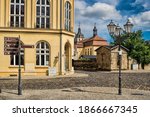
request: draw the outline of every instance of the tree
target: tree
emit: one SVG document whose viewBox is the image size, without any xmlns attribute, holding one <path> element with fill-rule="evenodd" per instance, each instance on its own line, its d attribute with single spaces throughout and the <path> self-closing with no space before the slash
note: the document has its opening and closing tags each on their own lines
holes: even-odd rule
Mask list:
<svg viewBox="0 0 150 117">
<path fill-rule="evenodd" d="M 143 67 L 143 69 L 145 64 L 149 64 L 150 62 L 150 48 L 149 44 L 146 43 L 142 37 L 142 31 L 140 30 L 129 34 L 125 34 L 121 35 L 122 42 L 121 44 L 127 48 L 129 49 L 128 56 L 129 56 L 137 61 L 138 64 L 142 64 Z M 114 43 L 115 44 L 117 44 L 116 40 Z"/>
</svg>

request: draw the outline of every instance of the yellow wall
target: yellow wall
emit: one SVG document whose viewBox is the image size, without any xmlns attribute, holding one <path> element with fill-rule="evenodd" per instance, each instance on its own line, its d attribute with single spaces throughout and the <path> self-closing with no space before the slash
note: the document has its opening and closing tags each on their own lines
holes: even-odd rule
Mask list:
<svg viewBox="0 0 150 117">
<path fill-rule="evenodd" d="M 36 20 L 36 1 L 38 0 L 24 0 L 25 2 L 25 28 L 35 28 Z M 54 29 L 60 29 L 60 0 L 50 0 L 50 16 L 51 14 L 50 21 L 51 27 L 49 28 Z M 0 0 L 0 27 L 10 27 L 10 0 Z M 62 27 L 64 30 L 64 22 L 65 10 L 64 6 L 66 1 L 69 1 L 70 2 L 72 11 L 71 12 L 71 31 L 75 30 L 74 29 L 74 0 L 62 0 L 62 25 L 63 23 Z"/>
<path fill-rule="evenodd" d="M 60 0 L 50 0 L 51 7 L 50 10 L 51 10 L 50 23 L 51 26 L 50 29 L 38 29 L 35 27 L 36 21 L 36 0 L 25 0 L 25 24 L 24 28 L 16 28 L 10 27 L 10 0 L 0 0 L 0 76 L 9 76 L 12 74 L 17 74 L 18 70 L 18 66 L 11 66 L 10 63 L 10 56 L 8 55 L 4 55 L 4 37 L 18 37 L 20 34 L 21 40 L 24 44 L 27 44 L 34 45 L 34 48 L 26 48 L 25 51 L 25 55 L 24 60 L 25 58 L 25 64 L 22 68 L 22 75 L 45 75 L 47 74 L 48 66 L 36 66 L 36 46 L 37 42 L 41 41 L 45 41 L 49 43 L 50 47 L 50 67 L 56 67 L 58 75 L 60 72 L 60 63 L 59 59 L 60 47 L 60 6 Z M 63 0 L 63 4 L 62 11 L 63 13 L 62 22 L 62 64 L 64 69 L 64 53 L 65 45 L 68 42 L 70 45 L 70 52 L 69 59 L 70 71 L 64 71 L 66 70 L 62 69 L 63 75 L 67 72 L 73 72 L 72 63 L 72 59 L 74 52 L 73 53 L 74 45 L 74 31 L 73 33 L 74 25 L 74 0 Z M 72 9 L 71 14 L 71 24 L 72 30 L 69 32 L 64 30 L 64 5 L 66 1 L 70 1 Z"/>
<path fill-rule="evenodd" d="M 84 52 L 84 55 L 96 55 L 96 51 L 95 50 L 99 47 L 95 46 L 88 46 L 83 48 Z M 91 52 L 91 50 L 92 50 L 92 51 Z"/>
<path fill-rule="evenodd" d="M 98 50 L 97 51 L 97 60 L 98 68 L 102 70 L 111 70 L 111 51 L 104 47 L 102 47 Z"/>
<path fill-rule="evenodd" d="M 111 53 L 111 70 L 115 70 L 119 69 L 119 65 L 117 64 L 118 60 L 118 48 L 114 49 Z M 121 48 L 122 54 L 121 59 L 122 57 L 121 62 L 121 69 L 126 70 L 128 69 L 128 62 L 127 51 L 125 51 L 125 50 Z"/>
<path fill-rule="evenodd" d="M 99 69 L 108 70 L 118 70 L 119 67 L 117 63 L 118 61 L 118 48 L 116 48 L 112 50 L 108 49 L 104 47 L 101 47 L 101 48 L 97 50 L 97 61 Z M 126 50 L 125 50 L 121 48 L 122 54 L 122 63 L 121 61 L 122 66 L 121 69 L 126 70 L 128 69 L 128 63 L 129 65 L 128 60 L 128 59 Z"/>
</svg>

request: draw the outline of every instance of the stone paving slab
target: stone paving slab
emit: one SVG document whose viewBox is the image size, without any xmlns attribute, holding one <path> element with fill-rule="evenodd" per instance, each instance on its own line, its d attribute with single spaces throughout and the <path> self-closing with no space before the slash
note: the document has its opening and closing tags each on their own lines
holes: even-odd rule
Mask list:
<svg viewBox="0 0 150 117">
<path fill-rule="evenodd" d="M 133 89 L 129 89 L 123 88 L 122 96 L 117 94 L 118 90 L 117 88 L 103 87 L 74 87 L 72 88 L 57 89 L 41 90 L 25 90 L 23 91 L 23 95 L 19 96 L 17 94 L 17 90 L 3 90 L 1 94 L 0 92 L 0 99 L 3 100 L 150 100 L 150 91 L 138 90 Z"/>
</svg>

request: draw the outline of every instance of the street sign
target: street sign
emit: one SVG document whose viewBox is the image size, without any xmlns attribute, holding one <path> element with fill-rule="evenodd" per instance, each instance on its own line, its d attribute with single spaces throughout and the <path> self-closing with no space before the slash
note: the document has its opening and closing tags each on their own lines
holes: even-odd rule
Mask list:
<svg viewBox="0 0 150 117">
<path fill-rule="evenodd" d="M 21 45 L 21 48 L 34 48 L 34 45 Z"/>
<path fill-rule="evenodd" d="M 11 41 L 19 41 L 19 38 L 17 37 L 4 37 L 4 40 Z"/>
<path fill-rule="evenodd" d="M 19 64 L 18 73 L 18 95 L 22 95 L 22 91 L 21 76 L 21 48 L 20 39 L 20 35 L 18 39 L 18 37 L 5 37 L 4 40 L 4 55 L 14 55 L 18 54 L 19 60 L 18 59 Z"/>
<path fill-rule="evenodd" d="M 14 55 L 18 54 L 18 52 L 14 52 L 6 51 L 5 50 L 4 55 Z"/>
<path fill-rule="evenodd" d="M 4 40 L 4 55 L 16 55 L 18 52 L 19 42 L 19 38 L 15 37 L 5 37 Z"/>
</svg>

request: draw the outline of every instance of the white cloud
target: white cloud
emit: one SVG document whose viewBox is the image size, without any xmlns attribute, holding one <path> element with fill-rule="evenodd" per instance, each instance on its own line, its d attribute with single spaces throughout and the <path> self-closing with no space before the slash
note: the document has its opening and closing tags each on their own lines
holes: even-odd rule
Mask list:
<svg viewBox="0 0 150 117">
<path fill-rule="evenodd" d="M 81 15 L 82 15 L 89 18 L 100 19 L 106 20 L 111 19 L 120 19 L 121 17 L 121 16 L 117 10 L 116 10 L 114 6 L 104 3 L 98 3 L 100 2 L 94 4 L 94 5 L 86 7 L 86 8 L 81 10 Z"/>
<path fill-rule="evenodd" d="M 79 21 L 81 24 L 82 33 L 86 36 L 84 37 L 90 37 L 93 35 L 93 31 L 94 23 L 98 24 L 97 25 L 98 32 L 99 36 L 104 37 L 102 38 L 110 39 L 109 36 L 107 28 L 107 26 L 111 19 L 115 21 L 116 25 L 118 23 L 123 27 L 129 17 L 124 15 L 121 16 L 120 12 L 116 10 L 115 6 L 118 2 L 120 0 L 97 0 L 97 2 L 91 5 L 85 2 L 85 0 L 75 0 L 75 32 L 77 32 Z M 140 30 L 138 29 L 145 31 L 150 31 L 150 11 L 147 11 L 136 15 L 130 16 L 130 19 L 131 21 L 134 25 L 134 30 Z M 150 4 L 147 2 L 150 0 L 136 0 L 136 4 L 143 4 L 144 7 L 144 4 L 146 8 L 148 5 L 150 9 Z"/>
<path fill-rule="evenodd" d="M 86 8 L 87 4 L 85 1 L 81 0 L 76 0 L 75 3 L 75 9 L 77 10 L 81 10 Z"/>
<path fill-rule="evenodd" d="M 118 4 L 119 0 L 97 0 L 97 2 L 105 3 L 115 6 Z"/>
<path fill-rule="evenodd" d="M 100 36 L 102 36 L 106 35 L 108 31 L 107 30 L 107 25 L 111 19 L 119 21 L 117 20 L 121 19 L 121 16 L 117 10 L 116 10 L 114 5 L 106 4 L 107 3 L 102 3 L 98 2 L 92 5 L 90 5 L 83 0 L 75 0 L 75 32 L 77 32 L 79 21 L 81 24 L 81 26 L 83 34 L 87 37 L 91 37 L 93 35 L 93 31 L 94 23 L 98 24 L 97 25 L 98 32 Z M 103 2 L 105 1 L 107 0 L 103 0 Z M 112 0 L 108 1 L 110 2 Z M 114 0 L 116 1 L 118 0 Z"/>
<path fill-rule="evenodd" d="M 135 6 L 136 5 L 142 4 L 144 8 L 149 9 L 150 9 L 150 5 L 149 0 L 136 0 L 135 2 Z"/>
<path fill-rule="evenodd" d="M 138 29 L 149 30 L 150 32 L 150 16 L 149 18 L 150 14 L 150 11 L 146 11 L 146 12 L 141 13 L 135 16 L 132 16 L 131 18 L 133 22 Z"/>
</svg>

